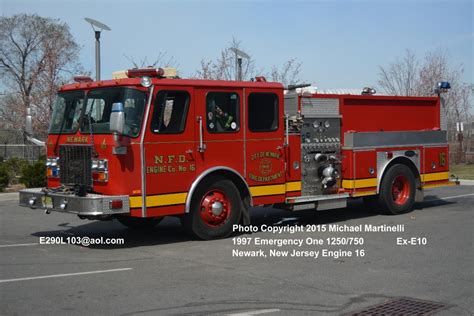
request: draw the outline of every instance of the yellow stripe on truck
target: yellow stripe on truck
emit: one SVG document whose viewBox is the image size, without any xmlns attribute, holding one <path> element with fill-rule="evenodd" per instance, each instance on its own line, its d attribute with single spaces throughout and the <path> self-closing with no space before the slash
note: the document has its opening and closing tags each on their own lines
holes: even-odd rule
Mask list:
<svg viewBox="0 0 474 316">
<path fill-rule="evenodd" d="M 354 189 L 365 188 L 376 187 L 378 184 L 378 178 L 368 178 L 370 179 L 342 180 L 342 187 L 345 189 Z M 437 173 L 421 174 L 421 182 L 429 182 L 434 181 L 449 180 L 449 172 L 439 172 Z"/>
<path fill-rule="evenodd" d="M 301 191 L 301 181 L 296 181 L 294 182 L 289 182 L 285 184 L 269 185 L 258 186 L 250 187 L 250 191 L 253 197 L 254 197 L 285 194 L 286 192 Z M 147 195 L 146 200 L 147 207 L 156 207 L 173 205 L 186 204 L 187 193 L 183 192 L 184 193 L 178 193 L 155 195 Z M 142 207 L 142 196 L 131 196 L 129 199 L 131 208 L 138 208 Z"/>
<path fill-rule="evenodd" d="M 427 182 L 444 180 L 448 180 L 449 178 L 449 172 L 437 172 L 439 173 L 434 173 L 422 174 L 421 177 L 421 182 Z"/>
<path fill-rule="evenodd" d="M 286 185 L 286 192 L 301 191 L 301 182 L 299 181 L 295 181 L 297 182 L 287 182 Z"/>
<path fill-rule="evenodd" d="M 378 183 L 378 179 L 376 178 L 370 178 L 368 179 L 346 180 L 342 180 L 342 187 L 345 189 L 350 189 L 365 188 L 376 187 Z"/>
<path fill-rule="evenodd" d="M 286 192 L 286 185 L 284 184 L 279 184 L 275 185 L 267 185 L 250 187 L 250 190 L 252 197 L 275 195 L 285 194 Z"/>
<path fill-rule="evenodd" d="M 146 203 L 147 207 L 155 207 L 173 205 L 185 204 L 187 196 L 187 193 L 171 193 L 173 194 L 152 195 L 146 196 Z M 142 207 L 142 196 L 131 196 L 130 199 L 130 208 L 137 208 Z"/>
</svg>

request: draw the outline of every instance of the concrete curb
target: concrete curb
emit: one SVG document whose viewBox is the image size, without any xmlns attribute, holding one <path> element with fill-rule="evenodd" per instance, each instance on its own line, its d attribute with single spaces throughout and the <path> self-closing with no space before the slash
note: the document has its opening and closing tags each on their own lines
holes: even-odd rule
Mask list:
<svg viewBox="0 0 474 316">
<path fill-rule="evenodd" d="M 0 193 L 0 201 L 7 201 L 14 200 L 18 200 L 19 193 L 18 192 L 15 192 L 11 193 Z"/>
<path fill-rule="evenodd" d="M 459 180 L 461 185 L 472 186 L 474 186 L 474 180 L 465 180 L 461 179 Z"/>
</svg>

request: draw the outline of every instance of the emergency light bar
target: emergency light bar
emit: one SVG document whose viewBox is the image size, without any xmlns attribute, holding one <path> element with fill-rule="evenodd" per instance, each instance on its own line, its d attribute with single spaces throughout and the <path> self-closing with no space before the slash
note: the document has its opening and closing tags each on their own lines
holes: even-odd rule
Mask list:
<svg viewBox="0 0 474 316">
<path fill-rule="evenodd" d="M 124 70 L 113 72 L 112 77 L 113 79 L 136 78 L 150 77 L 151 78 L 178 78 L 177 74 L 177 70 L 174 68 L 133 68 L 135 69 Z"/>
<path fill-rule="evenodd" d="M 131 69 L 126 71 L 126 75 L 130 78 L 142 77 L 146 76 L 151 77 L 163 77 L 165 73 L 164 69 L 160 68 L 144 68 L 140 69 Z"/>
<path fill-rule="evenodd" d="M 438 94 L 447 92 L 451 87 L 449 82 L 438 82 L 437 86 L 435 87 L 434 92 Z"/>
<path fill-rule="evenodd" d="M 376 93 L 376 90 L 370 87 L 364 87 L 361 93 L 363 95 L 372 95 Z"/>
<path fill-rule="evenodd" d="M 439 81 L 438 86 L 440 89 L 444 89 L 446 90 L 451 88 L 450 83 L 448 82 L 440 82 Z"/>
<path fill-rule="evenodd" d="M 79 76 L 74 76 L 73 80 L 76 82 L 92 82 L 93 80 L 92 81 L 91 77 L 83 75 L 77 75 Z"/>
</svg>

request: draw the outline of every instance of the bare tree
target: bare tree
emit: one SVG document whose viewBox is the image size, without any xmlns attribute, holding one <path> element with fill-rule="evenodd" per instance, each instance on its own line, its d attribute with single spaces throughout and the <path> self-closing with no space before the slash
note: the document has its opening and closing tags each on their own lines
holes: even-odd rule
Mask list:
<svg viewBox="0 0 474 316">
<path fill-rule="evenodd" d="M 157 56 L 154 58 L 152 62 L 148 62 L 148 57 L 146 56 L 139 60 L 130 56 L 124 55 L 125 58 L 132 64 L 134 68 L 159 67 L 167 67 L 178 68 L 179 64 L 176 59 L 172 56 L 168 56 L 166 52 L 158 52 Z"/>
<path fill-rule="evenodd" d="M 469 122 L 472 120 L 473 92 L 469 84 L 462 81 L 462 75 L 464 71 L 462 65 L 454 66 L 450 64 L 448 56 L 446 52 L 439 50 L 427 53 L 421 62 L 413 53 L 407 50 L 404 57 L 391 64 L 387 67 L 380 67 L 378 84 L 384 89 L 386 93 L 393 95 L 404 95 L 423 96 L 432 95 L 436 84 L 441 81 L 448 81 L 451 85 L 451 90 L 443 96 L 444 102 L 444 106 L 443 110 L 448 120 L 448 137 L 450 141 L 455 141 L 455 130 L 456 122 Z"/>
<path fill-rule="evenodd" d="M 286 86 L 301 83 L 301 79 L 299 77 L 300 72 L 302 64 L 295 58 L 292 58 L 284 63 L 280 70 L 277 66 L 272 66 L 270 77 L 272 81 L 279 82 L 283 83 Z"/>
<path fill-rule="evenodd" d="M 69 79 L 72 74 L 83 70 L 77 61 L 80 48 L 71 35 L 68 25 L 57 20 L 28 14 L 19 14 L 11 17 L 0 17 L 0 73 L 2 81 L 6 88 L 6 97 L 2 98 L 0 106 L 2 113 L 3 124 L 8 124 L 13 128 L 22 129 L 24 120 L 23 116 L 27 108 L 32 109 L 34 123 L 40 136 L 45 136 L 54 98 L 58 87 Z"/>
<path fill-rule="evenodd" d="M 242 42 L 234 38 L 228 47 L 227 47 L 222 50 L 219 57 L 214 60 L 210 59 L 202 59 L 200 67 L 195 76 L 195 77 L 203 79 L 220 80 L 235 80 L 237 69 L 236 70 L 235 54 L 232 49 L 237 49 L 248 52 L 243 47 Z M 272 66 L 269 72 L 262 68 L 257 69 L 255 60 L 250 54 L 250 58 L 242 60 L 242 76 L 243 80 L 249 80 L 259 74 L 265 74 L 272 81 L 280 82 L 285 85 L 301 83 L 301 79 L 299 77 L 302 64 L 295 58 L 290 59 L 284 63 L 280 68 L 276 66 Z"/>
<path fill-rule="evenodd" d="M 415 54 L 408 50 L 406 50 L 405 55 L 389 65 L 387 68 L 380 66 L 379 69 L 380 70 L 378 83 L 388 94 L 395 95 L 417 95 L 417 90 L 418 82 L 419 64 Z"/>
<path fill-rule="evenodd" d="M 235 55 L 232 51 L 232 49 L 237 49 L 245 51 L 241 42 L 233 38 L 232 42 L 227 47 L 222 50 L 219 57 L 214 60 L 202 59 L 201 62 L 201 67 L 197 72 L 195 76 L 202 79 L 221 80 L 235 80 L 237 70 L 235 63 Z M 243 80 L 248 80 L 254 76 L 255 76 L 255 63 L 251 55 L 249 59 L 245 58 L 242 61 L 242 76 Z"/>
<path fill-rule="evenodd" d="M 0 101 L 0 130 L 13 129 L 17 129 L 22 127 L 24 122 L 25 116 L 25 109 L 21 101 L 21 97 L 14 93 L 9 93 L 4 95 Z"/>
<path fill-rule="evenodd" d="M 378 84 L 384 89 L 386 93 L 393 95 L 412 96 L 425 96 L 432 95 L 436 84 L 441 81 L 446 81 L 450 82 L 452 89 L 445 96 L 445 109 L 448 119 L 455 119 L 458 121 L 468 120 L 472 106 L 471 99 L 472 91 L 467 84 L 462 82 L 461 78 L 464 70 L 462 66 L 453 66 L 449 64 L 449 61 L 446 53 L 442 51 L 436 51 L 428 53 L 421 62 L 413 53 L 407 50 L 404 57 L 391 64 L 387 67 L 379 66 L 380 70 Z"/>
</svg>

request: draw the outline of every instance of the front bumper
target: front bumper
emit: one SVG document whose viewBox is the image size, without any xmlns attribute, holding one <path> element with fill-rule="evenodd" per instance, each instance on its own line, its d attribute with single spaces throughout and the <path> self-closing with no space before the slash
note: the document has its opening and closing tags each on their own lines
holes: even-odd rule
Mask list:
<svg viewBox="0 0 474 316">
<path fill-rule="evenodd" d="M 129 196 L 123 195 L 111 196 L 95 194 L 88 194 L 84 197 L 80 197 L 75 195 L 62 192 L 52 193 L 47 193 L 41 188 L 33 188 L 19 191 L 19 205 L 36 209 L 45 209 L 51 211 L 55 211 L 75 214 L 83 216 L 93 216 L 108 215 L 128 213 L 130 212 Z M 113 208 L 111 207 L 112 201 L 122 200 L 122 208 Z"/>
</svg>

